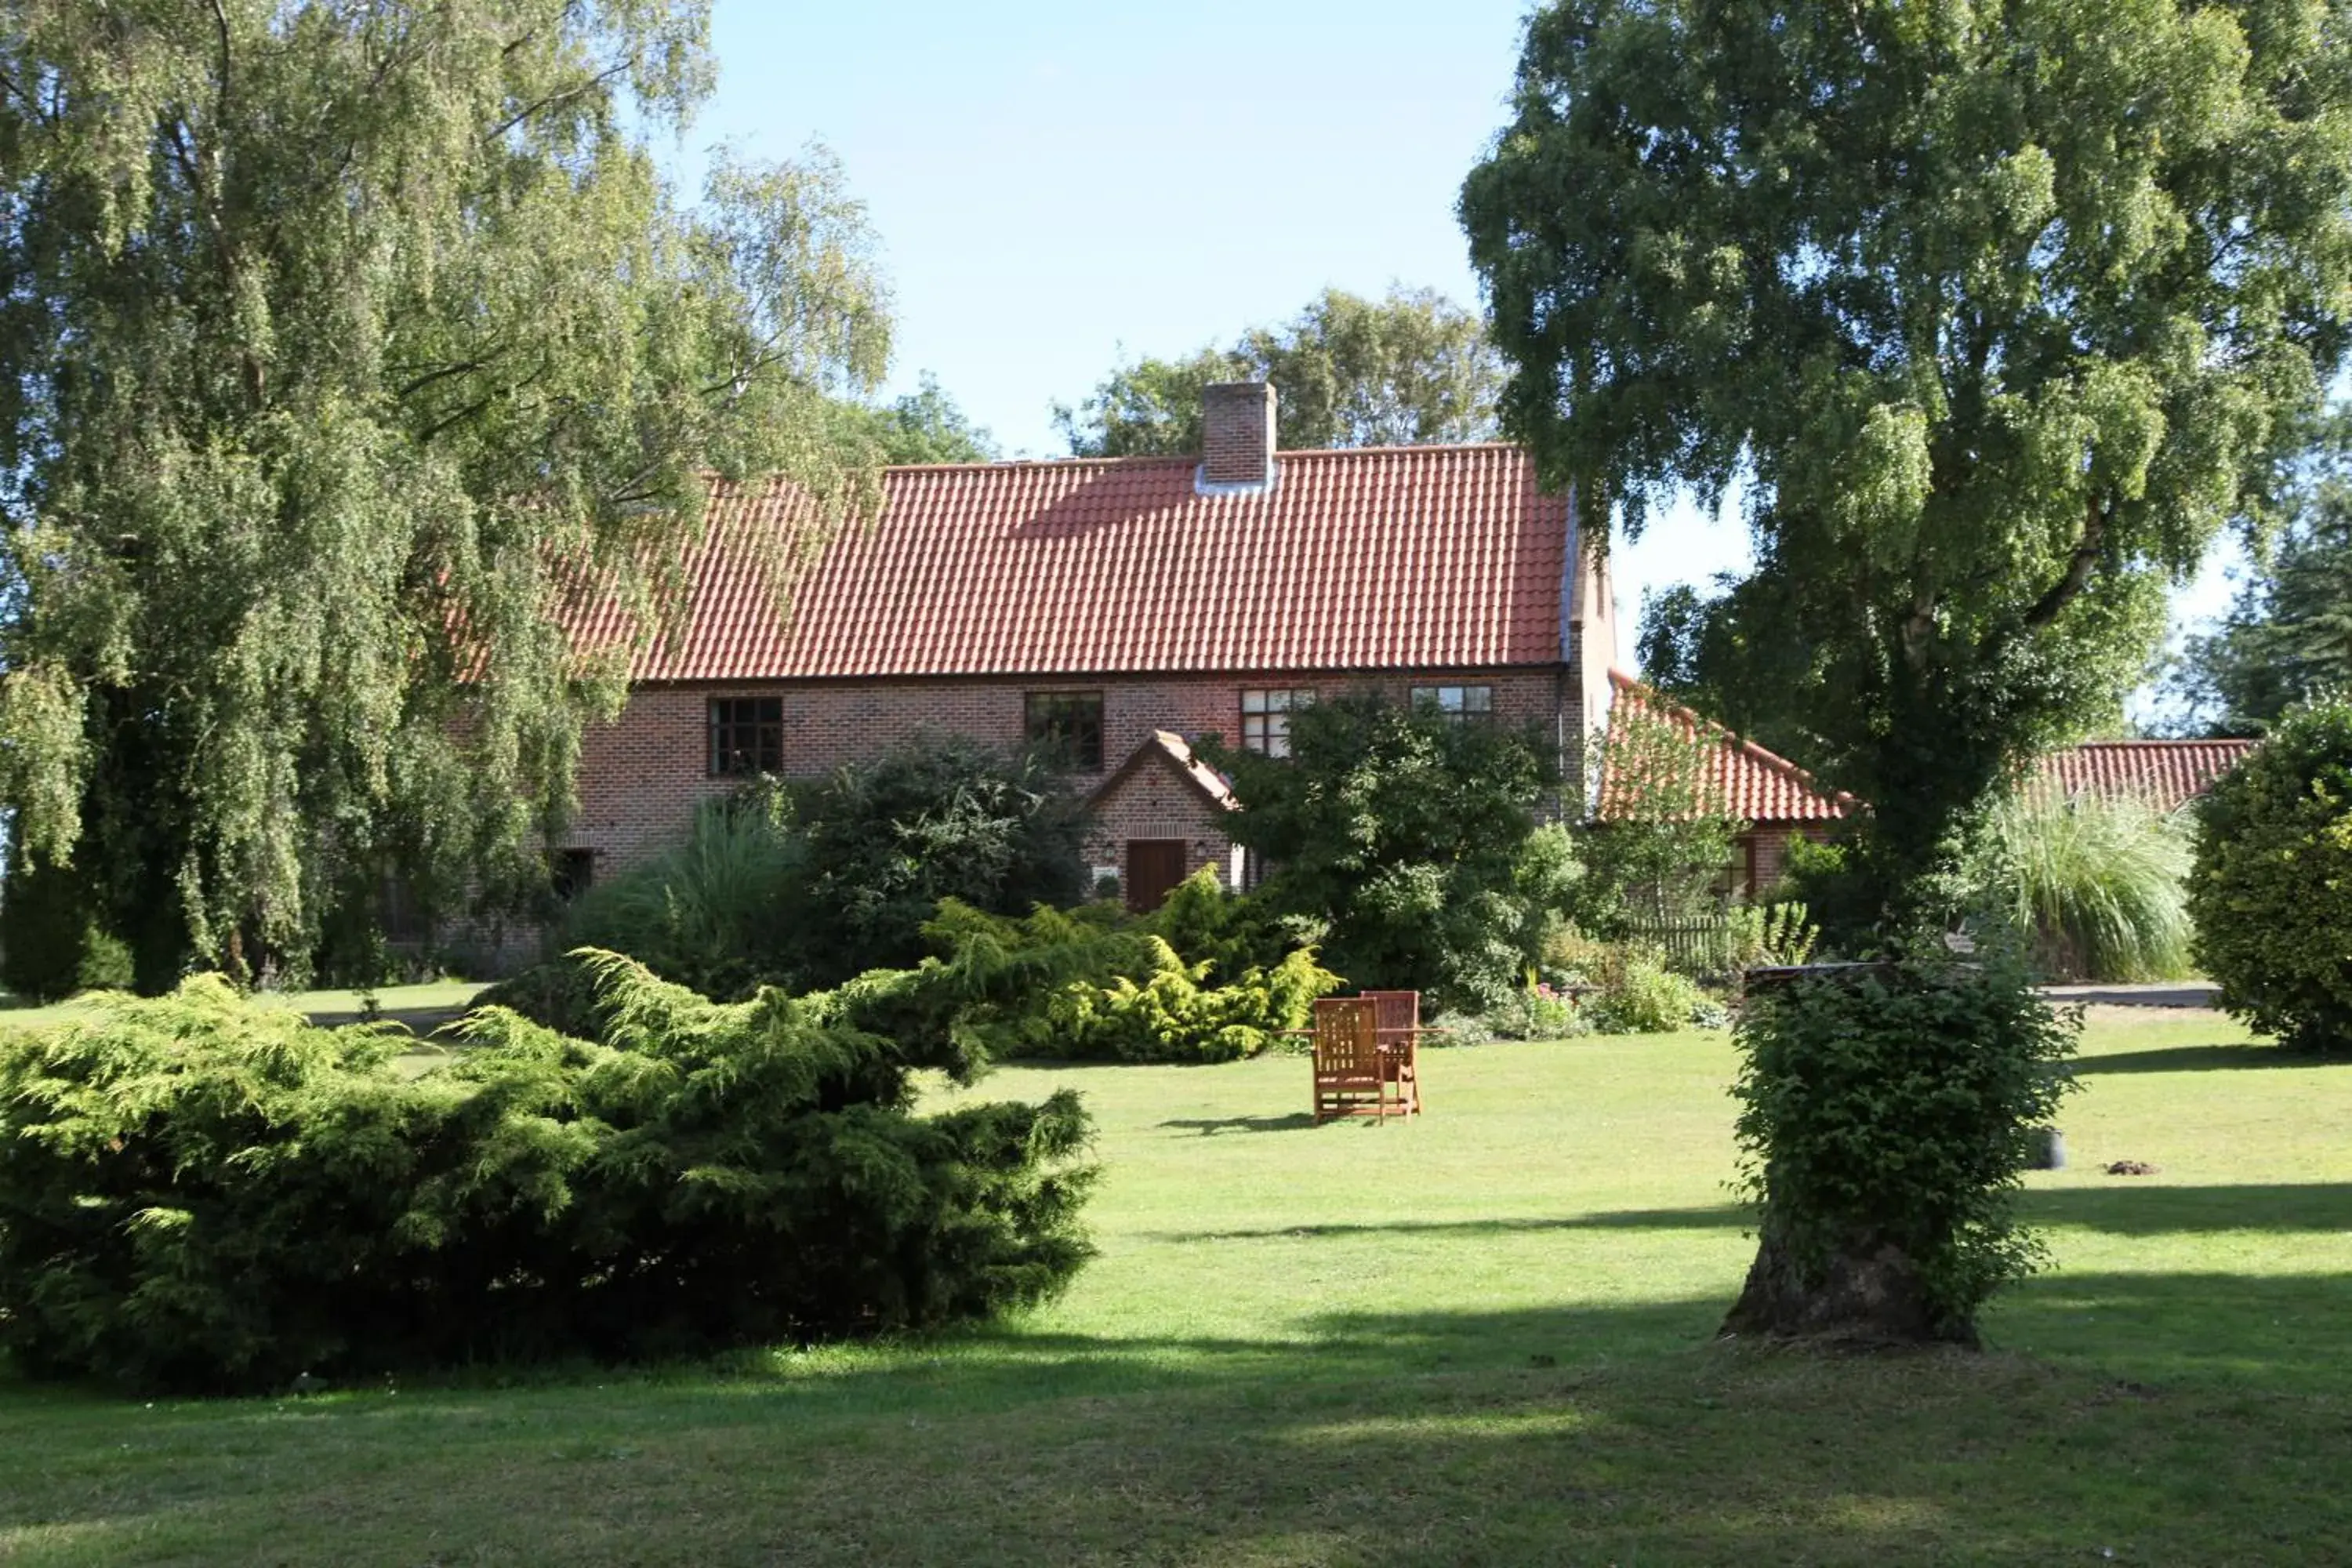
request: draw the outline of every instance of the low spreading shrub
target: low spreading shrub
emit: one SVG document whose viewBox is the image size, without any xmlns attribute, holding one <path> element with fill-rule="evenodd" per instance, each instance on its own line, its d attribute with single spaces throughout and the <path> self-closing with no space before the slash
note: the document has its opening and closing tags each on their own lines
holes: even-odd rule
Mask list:
<svg viewBox="0 0 2352 1568">
<path fill-rule="evenodd" d="M 378 1028 L 320 1030 L 204 977 L 159 1000 L 108 997 L 87 1020 L 0 1040 L 0 1345 L 24 1371 L 202 1392 L 271 1388 L 305 1373 L 330 1377 L 499 1357 L 653 1357 L 740 1344 L 866 1335 L 982 1316 L 1057 1290 L 1088 1256 L 1077 1215 L 1093 1173 L 1078 1162 L 1089 1131 L 1075 1095 L 913 1115 L 910 1072 L 929 1065 L 968 1077 L 975 1061 L 938 1026 L 946 972 L 869 975 L 828 994 L 716 1005 L 609 955 L 598 963 L 610 1045 L 567 1038 L 499 1008 L 475 1016 L 473 1049 L 419 1077 L 394 1063 L 413 1040 Z"/>
<path fill-rule="evenodd" d="M 2302 1050 L 2352 1051 L 2352 700 L 2337 700 L 2290 714 L 2237 769 L 2219 781 L 2197 806 L 2199 836 L 2189 896 L 2197 959 L 2221 987 L 2221 1004 L 2256 1029 Z"/>
<path fill-rule="evenodd" d="M 1095 905 L 1072 913 L 1042 909 L 1019 921 L 988 915 L 950 900 L 927 931 L 955 970 L 975 975 L 1001 973 L 1019 963 L 1057 962 L 1072 974 L 1016 991 L 998 984 L 997 998 L 971 1005 L 958 1021 L 992 1055 L 1139 1061 L 1208 1062 L 1256 1055 L 1277 1043 L 1280 1031 L 1307 1026 L 1315 998 L 1339 989 L 1341 978 L 1319 967 L 1312 946 L 1291 946 L 1265 962 L 1269 949 L 1283 949 L 1277 924 L 1217 888 L 1210 872 L 1182 886 L 1157 915 L 1131 922 Z M 1168 932 L 1189 933 L 1209 955 L 1194 960 L 1179 952 Z"/>
<path fill-rule="evenodd" d="M 2079 1019 L 2056 1014 L 2035 992 L 2024 963 L 1998 952 L 1966 966 L 1938 952 L 1761 988 L 1748 999 L 1738 1030 L 1744 1060 L 1735 1088 L 1744 1191 L 1762 1207 L 1759 1258 L 1728 1326 L 1738 1331 L 1800 1333 L 1838 1323 L 1895 1340 L 1971 1338 L 1974 1311 L 1999 1286 L 2034 1267 L 2040 1249 L 2016 1218 L 2012 1202 L 2038 1125 L 2047 1121 L 2072 1081 L 2063 1071 Z"/>
<path fill-rule="evenodd" d="M 1667 1033 L 1691 1027 L 1722 1027 L 1727 1021 L 1727 1013 L 1693 981 L 1672 968 L 1657 951 L 1639 944 L 1599 941 L 1564 926 L 1547 937 L 1539 972 L 1548 985 L 1584 992 L 1579 1013 L 1588 1031 L 1607 1034 Z"/>
</svg>

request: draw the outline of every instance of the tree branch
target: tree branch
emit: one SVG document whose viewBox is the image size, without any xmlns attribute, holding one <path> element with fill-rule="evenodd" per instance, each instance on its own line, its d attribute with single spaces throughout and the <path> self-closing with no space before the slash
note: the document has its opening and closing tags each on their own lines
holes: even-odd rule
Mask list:
<svg viewBox="0 0 2352 1568">
<path fill-rule="evenodd" d="M 545 110 L 577 98 L 629 69 L 628 62 L 625 61 L 561 91 L 547 96 L 527 105 L 486 134 L 483 140 L 494 142 L 519 124 Z"/>
<path fill-rule="evenodd" d="M 2037 629 L 2053 622 L 2086 587 L 2092 574 L 2102 557 L 2108 516 L 2095 495 L 2086 501 L 2087 515 L 2083 535 L 2070 556 L 2065 573 L 2027 612 L 2023 624 L 2027 629 Z"/>
</svg>

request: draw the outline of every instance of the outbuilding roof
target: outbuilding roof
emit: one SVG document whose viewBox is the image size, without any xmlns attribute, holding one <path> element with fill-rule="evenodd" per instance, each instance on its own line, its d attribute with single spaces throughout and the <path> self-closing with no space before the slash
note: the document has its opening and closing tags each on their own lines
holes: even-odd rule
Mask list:
<svg viewBox="0 0 2352 1568">
<path fill-rule="evenodd" d="M 2244 739 L 2118 741 L 2088 742 L 2045 755 L 2039 763 L 2040 777 L 2067 795 L 2137 795 L 2161 811 L 2172 811 L 2202 794 L 2246 756 L 2257 742 Z"/>
<path fill-rule="evenodd" d="M 1615 710 L 1648 715 L 1688 737 L 1713 742 L 1703 784 L 1724 814 L 1756 825 L 1836 821 L 1852 814 L 1859 805 L 1850 794 L 1826 788 L 1803 768 L 1676 703 L 1623 670 L 1611 670 Z M 1637 783 L 1603 774 L 1600 813 L 1605 821 L 1613 808 L 1622 811 L 1639 796 Z"/>
<path fill-rule="evenodd" d="M 1194 458 L 1134 458 L 898 468 L 884 471 L 880 515 L 868 524 L 848 523 L 777 594 L 775 548 L 814 528 L 814 504 L 789 484 L 714 486 L 705 542 L 688 563 L 688 616 L 680 634 L 639 654 L 632 673 L 638 681 L 1473 668 L 1563 663 L 1571 523 L 1565 499 L 1540 493 L 1525 451 L 1494 444 L 1281 453 L 1271 487 L 1201 494 Z M 607 603 L 577 616 L 583 647 L 611 646 L 628 631 L 619 608 Z"/>
</svg>

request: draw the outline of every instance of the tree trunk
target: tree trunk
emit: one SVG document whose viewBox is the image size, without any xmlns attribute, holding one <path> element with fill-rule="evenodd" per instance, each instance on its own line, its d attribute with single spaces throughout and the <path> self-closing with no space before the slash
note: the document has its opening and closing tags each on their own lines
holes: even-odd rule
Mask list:
<svg viewBox="0 0 2352 1568">
<path fill-rule="evenodd" d="M 1741 1293 L 1721 1326 L 1721 1336 L 1816 1342 L 1862 1348 L 1912 1346 L 1946 1342 L 1975 1348 L 1979 1342 L 1973 1323 L 1938 1323 L 1928 1304 L 1915 1266 L 1900 1247 L 1875 1237 L 1858 1237 L 1829 1258 L 1815 1279 L 1800 1268 L 1781 1229 L 1768 1212 L 1760 1229 L 1759 1249 Z"/>
</svg>

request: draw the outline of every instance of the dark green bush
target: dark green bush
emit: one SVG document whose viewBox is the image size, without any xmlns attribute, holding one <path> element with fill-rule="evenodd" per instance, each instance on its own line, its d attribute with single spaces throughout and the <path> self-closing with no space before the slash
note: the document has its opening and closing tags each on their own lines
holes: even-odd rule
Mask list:
<svg viewBox="0 0 2352 1568">
<path fill-rule="evenodd" d="M 2025 964 L 2002 953 L 1969 966 L 1935 952 L 1759 989 L 1748 997 L 1738 1028 L 1744 1058 L 1735 1088 L 1744 1191 L 1762 1207 L 1762 1251 L 1741 1309 L 1757 1308 L 1743 1326 L 1777 1332 L 1804 1326 L 1776 1319 L 1773 1303 L 1801 1303 L 1803 1313 L 1838 1310 L 1838 1281 L 1870 1272 L 1873 1310 L 1894 1315 L 1888 1337 L 1971 1338 L 1974 1311 L 1998 1287 L 2035 1266 L 2040 1247 L 2016 1219 L 2012 1202 L 2035 1125 L 2047 1121 L 2072 1081 L 2063 1071 L 2079 1019 L 2056 1014 L 2034 991 Z"/>
<path fill-rule="evenodd" d="M 131 983 L 128 949 L 106 935 L 96 921 L 93 900 L 77 872 L 21 857 L 12 857 L 5 887 L 0 887 L 0 978 L 16 995 L 32 1002 L 52 1002 L 85 989 L 124 989 Z"/>
<path fill-rule="evenodd" d="M 797 961 L 806 984 L 831 984 L 868 969 L 909 967 L 928 951 L 922 929 L 947 898 L 996 914 L 1017 915 L 1036 905 L 1068 906 L 1089 891 L 1082 852 L 1087 822 L 1083 805 L 1037 752 L 1008 754 L 961 737 L 929 733 L 869 762 L 851 764 L 800 794 L 802 862 L 788 900 Z"/>
<path fill-rule="evenodd" d="M 2221 986 L 2221 1005 L 2257 1029 L 2299 1049 L 2352 1051 L 2352 701 L 2339 700 L 2290 714 L 2236 770 L 2218 782 L 2196 807 L 2199 833 L 2189 899 L 2197 962 Z"/>
<path fill-rule="evenodd" d="M 1318 921 L 1328 928 L 1321 951 L 1333 967 L 1360 986 L 1422 991 L 1431 1008 L 1473 1014 L 1499 1004 L 1520 986 L 1578 871 L 1567 833 L 1537 823 L 1559 786 L 1556 738 L 1391 705 L 1367 695 L 1324 701 L 1291 716 L 1291 755 L 1278 759 L 1202 742 L 1201 754 L 1231 775 L 1244 809 L 1229 818 L 1230 833 L 1274 868 L 1258 895 L 1276 912 Z"/>
<path fill-rule="evenodd" d="M 920 1019 L 936 1012 L 940 973 L 871 975 L 832 994 L 718 1006 L 609 957 L 602 963 L 610 1046 L 566 1038 L 499 1009 L 476 1016 L 473 1048 L 418 1078 L 394 1066 L 406 1037 L 374 1029 L 319 1030 L 205 977 L 158 1001 L 110 998 L 89 1020 L 0 1042 L 0 1343 L 22 1370 L 199 1391 L 270 1388 L 306 1372 L 328 1378 L 504 1356 L 629 1358 L 916 1328 L 983 1315 L 1056 1290 L 1089 1254 L 1076 1220 L 1092 1173 L 1077 1163 L 1088 1126 L 1075 1096 L 912 1115 L 911 1070 L 930 1064 L 968 1077 L 974 1059 Z"/>
</svg>

